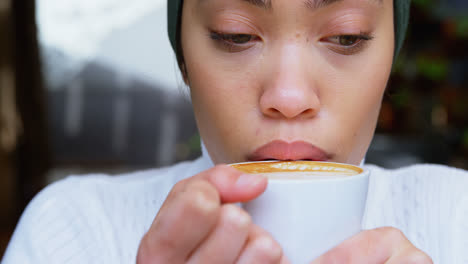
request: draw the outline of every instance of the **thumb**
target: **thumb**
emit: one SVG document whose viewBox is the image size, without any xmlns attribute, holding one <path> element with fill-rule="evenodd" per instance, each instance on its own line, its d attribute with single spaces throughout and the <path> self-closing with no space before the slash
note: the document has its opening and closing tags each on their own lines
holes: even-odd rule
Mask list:
<svg viewBox="0 0 468 264">
<path fill-rule="evenodd" d="M 246 202 L 256 198 L 265 191 L 267 184 L 267 180 L 263 175 L 247 174 L 243 173 L 227 165 L 218 165 L 213 168 L 203 172 L 193 178 L 203 179 L 208 181 L 218 190 L 220 197 L 222 203 L 229 203 Z"/>
</svg>

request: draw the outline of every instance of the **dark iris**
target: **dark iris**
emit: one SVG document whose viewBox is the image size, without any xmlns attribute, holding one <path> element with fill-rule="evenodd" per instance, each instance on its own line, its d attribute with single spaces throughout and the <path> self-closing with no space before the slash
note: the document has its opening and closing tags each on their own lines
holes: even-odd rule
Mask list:
<svg viewBox="0 0 468 264">
<path fill-rule="evenodd" d="M 232 34 L 234 35 L 230 35 L 229 38 L 233 43 L 238 44 L 244 44 L 252 40 L 252 35 L 244 34 Z"/>
<path fill-rule="evenodd" d="M 355 44 L 359 39 L 359 37 L 358 36 L 350 35 L 339 36 L 339 44 L 345 46 L 351 46 Z"/>
</svg>

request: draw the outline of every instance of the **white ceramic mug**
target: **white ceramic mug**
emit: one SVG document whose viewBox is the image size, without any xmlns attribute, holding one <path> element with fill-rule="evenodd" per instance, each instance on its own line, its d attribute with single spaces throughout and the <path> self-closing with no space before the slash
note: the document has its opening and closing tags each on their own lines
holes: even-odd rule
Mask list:
<svg viewBox="0 0 468 264">
<path fill-rule="evenodd" d="M 360 232 L 367 194 L 369 177 L 369 171 L 352 165 L 326 162 L 298 161 L 300 162 L 258 162 L 231 164 L 235 168 L 248 173 L 263 174 L 268 177 L 269 182 L 266 191 L 256 199 L 247 203 L 243 204 L 243 208 L 252 216 L 254 223 L 271 233 L 283 248 L 284 253 L 293 264 L 302 264 L 309 263 L 319 256 L 348 238 Z"/>
</svg>

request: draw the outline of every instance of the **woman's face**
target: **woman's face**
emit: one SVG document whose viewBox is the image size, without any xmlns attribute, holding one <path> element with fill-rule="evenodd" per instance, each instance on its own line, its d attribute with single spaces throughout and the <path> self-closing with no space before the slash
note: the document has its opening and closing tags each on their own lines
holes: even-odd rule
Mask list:
<svg viewBox="0 0 468 264">
<path fill-rule="evenodd" d="M 394 49 L 393 4 L 390 0 L 184 0 L 181 30 L 181 40 L 187 73 L 186 81 L 190 87 L 193 105 L 200 133 L 211 157 L 215 163 L 231 163 L 252 160 L 323 160 L 355 164 L 359 164 L 365 155 L 374 132 L 382 98 L 391 69 Z"/>
</svg>

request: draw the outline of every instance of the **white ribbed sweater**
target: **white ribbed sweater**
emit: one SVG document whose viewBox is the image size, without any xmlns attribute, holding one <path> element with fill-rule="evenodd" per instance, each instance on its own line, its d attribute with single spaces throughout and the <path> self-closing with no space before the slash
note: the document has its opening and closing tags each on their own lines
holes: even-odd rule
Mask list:
<svg viewBox="0 0 468 264">
<path fill-rule="evenodd" d="M 48 187 L 35 197 L 23 214 L 5 254 L 1 264 L 43 264 L 135 263 L 136 255 L 140 239 L 148 229 L 171 188 L 180 180 L 191 176 L 210 167 L 212 162 L 204 156 L 195 161 L 182 163 L 168 168 L 145 171 L 119 176 L 94 175 L 69 177 Z M 435 263 L 448 264 L 457 264 L 468 263 L 468 172 L 443 166 L 433 165 L 418 165 L 396 170 L 387 170 L 374 166 L 368 166 L 371 170 L 371 174 L 366 209 L 363 221 L 363 229 L 370 229 L 382 226 L 393 226 L 403 231 L 413 244 L 430 255 Z"/>
</svg>

